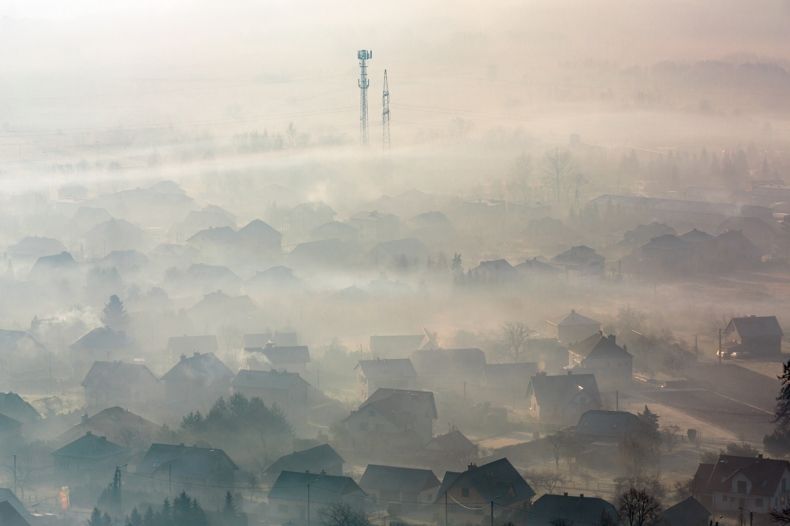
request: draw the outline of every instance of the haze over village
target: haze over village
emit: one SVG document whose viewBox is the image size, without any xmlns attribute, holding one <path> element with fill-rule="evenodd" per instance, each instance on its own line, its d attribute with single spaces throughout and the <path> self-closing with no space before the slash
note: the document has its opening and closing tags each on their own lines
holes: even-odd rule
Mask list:
<svg viewBox="0 0 790 526">
<path fill-rule="evenodd" d="M 784 338 L 790 315 L 790 1 L 542 0 L 357 2 L 304 0 L 23 1 L 0 0 L 0 415 L 0 526 L 748 526 L 790 524 L 790 343 Z"/>
</svg>

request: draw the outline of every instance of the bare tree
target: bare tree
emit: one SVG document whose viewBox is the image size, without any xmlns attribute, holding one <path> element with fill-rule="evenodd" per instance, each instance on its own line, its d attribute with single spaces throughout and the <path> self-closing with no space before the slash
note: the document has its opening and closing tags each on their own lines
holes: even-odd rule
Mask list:
<svg viewBox="0 0 790 526">
<path fill-rule="evenodd" d="M 556 472 L 544 471 L 535 471 L 535 472 L 524 473 L 524 478 L 530 482 L 533 486 L 543 490 L 546 493 L 551 494 L 566 481 L 563 476 Z"/>
<path fill-rule="evenodd" d="M 526 324 L 519 322 L 508 322 L 503 325 L 503 337 L 508 349 L 512 355 L 514 362 L 518 362 L 519 360 L 520 354 L 525 348 L 530 332 L 530 331 Z"/>
<path fill-rule="evenodd" d="M 618 509 L 621 520 L 625 526 L 643 526 L 651 524 L 658 516 L 661 510 L 659 502 L 649 493 L 643 489 L 637 489 L 633 487 L 621 494 L 618 500 Z"/>
<path fill-rule="evenodd" d="M 790 508 L 785 508 L 781 510 L 775 510 L 770 512 L 771 521 L 778 524 L 790 524 Z"/>
<path fill-rule="evenodd" d="M 325 508 L 321 512 L 321 524 L 324 526 L 372 526 L 365 514 L 344 503 L 338 503 Z"/>
<path fill-rule="evenodd" d="M 550 180 L 554 188 L 554 192 L 556 201 L 560 202 L 561 191 L 563 183 L 568 176 L 573 172 L 573 161 L 571 153 L 566 150 L 557 149 L 547 153 L 545 157 L 546 173 Z"/>
</svg>

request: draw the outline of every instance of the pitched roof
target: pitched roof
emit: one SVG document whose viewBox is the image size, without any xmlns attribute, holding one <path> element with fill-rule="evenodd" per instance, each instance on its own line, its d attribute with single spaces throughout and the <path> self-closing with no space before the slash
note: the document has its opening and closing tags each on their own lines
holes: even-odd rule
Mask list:
<svg viewBox="0 0 790 526">
<path fill-rule="evenodd" d="M 598 342 L 592 349 L 585 359 L 615 359 L 632 358 L 632 355 L 623 347 L 617 345 L 615 335 L 609 335 L 600 339 Z"/>
<path fill-rule="evenodd" d="M 596 347 L 600 341 L 604 339 L 602 332 L 599 331 L 578 342 L 569 345 L 569 350 L 575 354 L 585 357 Z"/>
<path fill-rule="evenodd" d="M 7 393 L 0 393 L 0 413 L 20 421 L 29 423 L 40 420 L 41 416 L 35 408 L 16 393 L 9 392 Z"/>
<path fill-rule="evenodd" d="M 600 322 L 591 318 L 585 316 L 578 313 L 572 309 L 564 318 L 557 323 L 557 326 L 563 327 L 580 326 L 600 327 Z"/>
<path fill-rule="evenodd" d="M 440 482 L 431 470 L 426 469 L 369 464 L 360 480 L 359 484 L 365 491 L 369 492 L 377 490 L 405 492 L 422 492 L 440 486 Z"/>
<path fill-rule="evenodd" d="M 266 345 L 262 347 L 245 347 L 246 351 L 263 353 L 272 365 L 276 366 L 280 364 L 305 364 L 310 361 L 309 347 L 300 345 L 290 346 Z"/>
<path fill-rule="evenodd" d="M 462 433 L 456 429 L 444 434 L 433 437 L 426 445 L 424 449 L 431 451 L 436 451 L 445 453 L 462 452 L 467 452 L 478 449 L 477 445 L 471 441 Z"/>
<path fill-rule="evenodd" d="M 716 464 L 700 464 L 694 478 L 694 486 L 703 493 L 718 492 L 731 493 L 731 481 L 737 474 L 743 474 L 751 483 L 751 495 L 766 496 L 773 495 L 784 474 L 790 467 L 789 461 L 756 457 L 744 457 L 720 454 Z"/>
<path fill-rule="evenodd" d="M 528 396 L 533 393 L 541 407 L 558 407 L 565 406 L 582 393 L 586 393 L 592 401 L 600 404 L 600 395 L 594 374 L 577 374 L 551 375 L 539 374 L 532 377 L 528 389 Z"/>
<path fill-rule="evenodd" d="M 234 375 L 232 371 L 213 353 L 207 353 L 201 354 L 196 352 L 191 357 L 182 356 L 178 363 L 173 366 L 161 379 L 165 382 L 196 381 L 197 380 L 210 384 L 221 382 L 230 382 Z"/>
<path fill-rule="evenodd" d="M 410 390 L 386 388 L 379 388 L 360 406 L 358 410 L 371 407 L 397 422 L 408 422 L 416 415 L 430 415 L 434 420 L 438 417 L 433 392 L 428 391 Z"/>
<path fill-rule="evenodd" d="M 237 466 L 222 449 L 170 444 L 153 443 L 138 466 L 138 473 L 154 474 L 170 465 L 181 474 L 191 479 L 201 479 L 210 478 L 215 475 L 217 469 L 227 469 L 238 470 Z"/>
<path fill-rule="evenodd" d="M 123 331 L 117 331 L 107 327 L 99 327 L 90 331 L 81 337 L 70 346 L 71 350 L 102 351 L 113 350 L 126 347 L 130 342 Z"/>
<path fill-rule="evenodd" d="M 88 431 L 85 435 L 53 452 L 52 455 L 56 457 L 89 460 L 100 460 L 114 457 L 126 453 L 127 449 L 106 439 L 105 437 L 92 434 Z"/>
<path fill-rule="evenodd" d="M 576 434 L 581 435 L 595 439 L 618 439 L 629 433 L 634 431 L 640 426 L 640 421 L 638 417 L 631 413 L 622 411 L 590 410 L 581 415 L 576 428 Z"/>
<path fill-rule="evenodd" d="M 344 459 L 328 444 L 323 444 L 304 450 L 291 453 L 283 456 L 278 459 L 266 469 L 267 474 L 278 474 L 283 471 L 306 472 L 320 473 L 323 468 L 331 464 L 344 463 Z"/>
<path fill-rule="evenodd" d="M 411 358 L 414 365 L 417 370 L 434 370 L 438 369 L 442 372 L 448 373 L 452 370 L 473 370 L 482 373 L 486 363 L 486 357 L 484 352 L 478 348 L 455 348 L 451 349 L 432 349 L 420 350 L 412 353 Z"/>
<path fill-rule="evenodd" d="M 535 501 L 528 513 L 528 523 L 541 525 L 551 524 L 558 519 L 562 519 L 569 524 L 597 524 L 603 514 L 609 515 L 612 520 L 616 522 L 618 515 L 615 506 L 600 498 L 594 497 L 546 494 Z"/>
<path fill-rule="evenodd" d="M 471 465 L 466 471 L 459 473 L 450 472 L 446 473 L 441 487 L 437 496 L 437 500 L 444 492 L 456 487 L 473 487 L 482 500 L 481 504 L 487 504 L 492 500 L 502 506 L 506 506 L 513 503 L 531 499 L 535 492 L 506 458 L 505 458 L 480 466 Z"/>
<path fill-rule="evenodd" d="M 0 433 L 11 432 L 17 431 L 22 427 L 22 423 L 12 418 L 2 414 L 0 414 Z"/>
<path fill-rule="evenodd" d="M 134 363 L 128 363 L 117 361 L 95 361 L 82 383 L 82 387 L 108 388 L 119 383 L 119 382 L 133 384 L 142 389 L 146 388 L 146 384 L 158 383 L 158 380 L 146 365 Z"/>
<path fill-rule="evenodd" d="M 360 360 L 358 366 L 366 377 L 405 377 L 416 378 L 417 374 L 412 364 L 410 359 L 377 359 L 370 360 Z"/>
<path fill-rule="evenodd" d="M 705 526 L 708 522 L 711 516 L 711 512 L 693 496 L 690 496 L 684 500 L 679 502 L 665 510 L 662 515 L 663 522 L 670 526 Z"/>
<path fill-rule="evenodd" d="M 80 423 L 61 434 L 57 439 L 58 443 L 70 442 L 89 432 L 106 437 L 115 442 L 130 447 L 148 447 L 160 429 L 156 424 L 118 406 L 105 409 L 90 417 L 85 419 Z"/>
<path fill-rule="evenodd" d="M 782 336 L 783 332 L 777 320 L 776 316 L 748 316 L 732 318 L 726 329 L 728 333 L 733 327 L 742 338 L 748 338 L 766 336 Z"/>
<path fill-rule="evenodd" d="M 30 522 L 8 501 L 0 501 L 0 523 L 4 526 L 30 526 Z"/>
<path fill-rule="evenodd" d="M 233 387 L 238 388 L 254 388 L 284 390 L 288 390 L 296 388 L 303 388 L 310 385 L 297 373 L 278 371 L 240 370 L 237 374 L 232 383 Z"/>
<path fill-rule="evenodd" d="M 29 523 L 33 523 L 33 518 L 20 500 L 16 496 L 12 490 L 7 488 L 0 488 L 0 503 L 8 503 L 14 510 L 18 514 L 26 521 Z M 1 522 L 0 522 L 0 524 L 6 524 Z"/>
<path fill-rule="evenodd" d="M 307 489 L 309 484 L 311 502 L 326 504 L 336 503 L 345 497 L 353 496 L 357 498 L 367 496 L 352 478 L 344 476 L 338 476 L 314 473 L 282 471 L 276 480 L 269 493 L 269 499 L 295 500 L 300 501 L 307 499 Z"/>
</svg>

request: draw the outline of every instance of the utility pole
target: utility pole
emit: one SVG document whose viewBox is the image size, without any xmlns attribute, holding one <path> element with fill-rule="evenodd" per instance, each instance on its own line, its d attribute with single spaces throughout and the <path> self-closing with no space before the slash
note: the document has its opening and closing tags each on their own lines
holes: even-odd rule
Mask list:
<svg viewBox="0 0 790 526">
<path fill-rule="evenodd" d="M 722 362 L 722 331 L 720 327 L 718 330 L 718 352 L 719 364 L 723 363 Z"/>
<path fill-rule="evenodd" d="M 448 526 L 448 495 L 446 490 L 444 495 L 445 519 L 445 526 Z"/>
<path fill-rule="evenodd" d="M 494 502 L 492 499 L 490 502 L 490 526 L 494 526 Z"/>
<path fill-rule="evenodd" d="M 310 526 L 311 519 L 310 512 L 311 502 L 310 495 L 311 497 L 310 488 L 310 484 L 308 481 L 307 486 L 307 526 Z"/>
<path fill-rule="evenodd" d="M 390 135 L 390 113 L 389 104 L 390 94 L 388 88 L 388 82 L 387 71 L 385 68 L 384 73 L 383 89 L 382 104 L 382 115 L 383 137 L 383 149 L 389 149 L 391 144 Z"/>
<path fill-rule="evenodd" d="M 358 50 L 358 56 L 360 71 L 360 77 L 358 83 L 360 90 L 360 139 L 363 146 L 368 145 L 368 111 L 367 90 L 370 84 L 367 74 L 367 60 L 371 60 L 373 55 L 371 50 Z"/>
<path fill-rule="evenodd" d="M 168 463 L 168 488 L 169 486 L 168 494 L 171 499 L 172 497 L 172 463 Z"/>
<path fill-rule="evenodd" d="M 14 492 L 16 496 L 18 493 L 18 488 L 17 467 L 17 456 L 15 453 L 13 456 L 13 468 L 14 488 Z"/>
<path fill-rule="evenodd" d="M 619 411 L 619 390 L 616 390 L 616 411 Z"/>
</svg>

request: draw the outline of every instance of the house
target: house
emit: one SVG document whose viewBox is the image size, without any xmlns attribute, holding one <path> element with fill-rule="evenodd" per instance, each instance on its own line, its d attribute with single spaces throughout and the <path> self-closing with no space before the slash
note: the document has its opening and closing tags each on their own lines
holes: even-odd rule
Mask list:
<svg viewBox="0 0 790 526">
<path fill-rule="evenodd" d="M 268 467 L 265 472 L 265 478 L 271 481 L 275 480 L 283 471 L 321 473 L 329 475 L 342 476 L 344 460 L 329 444 L 322 444 L 305 450 L 297 451 L 281 457 Z"/>
<path fill-rule="evenodd" d="M 559 523 L 577 526 L 598 526 L 602 524 L 616 524 L 618 520 L 618 512 L 614 505 L 600 498 L 582 495 L 574 496 L 564 493 L 563 495 L 545 494 L 535 501 L 527 515 L 527 523 L 531 526 L 552 526 Z"/>
<path fill-rule="evenodd" d="M 541 422 L 561 426 L 567 426 L 575 424 L 586 411 L 593 409 L 600 409 L 602 405 L 595 376 L 591 374 L 573 374 L 569 373 L 564 375 L 551 375 L 539 374 L 532 377 L 528 386 L 527 393 L 531 413 Z"/>
<path fill-rule="evenodd" d="M 180 486 L 188 488 L 192 484 L 197 487 L 206 486 L 233 486 L 238 467 L 222 449 L 159 443 L 153 443 L 137 467 L 136 473 L 149 477 L 146 483 L 150 489 L 161 488 L 167 493 L 170 481 L 177 482 Z"/>
<path fill-rule="evenodd" d="M 196 335 L 190 336 L 184 335 L 182 336 L 173 336 L 168 338 L 167 351 L 172 359 L 177 359 L 181 356 L 188 356 L 194 353 L 206 354 L 207 353 L 217 353 L 219 348 L 216 335 Z"/>
<path fill-rule="evenodd" d="M 390 451 L 421 448 L 431 440 L 433 433 L 433 422 L 438 417 L 433 393 L 426 391 L 380 388 L 371 395 L 357 410 L 352 412 L 344 421 L 346 429 L 349 433 L 352 447 L 363 449 L 379 449 L 384 448 Z"/>
<path fill-rule="evenodd" d="M 689 497 L 675 504 L 664 511 L 661 516 L 660 523 L 666 526 L 704 526 L 709 525 L 712 513 L 693 496 Z"/>
<path fill-rule="evenodd" d="M 760 455 L 756 457 L 745 457 L 720 454 L 715 464 L 699 464 L 692 482 L 692 494 L 707 508 L 715 513 L 738 512 L 742 509 L 746 514 L 750 512 L 764 514 L 774 509 L 782 509 L 790 506 L 790 464 L 787 460 L 769 459 Z"/>
<path fill-rule="evenodd" d="M 322 511 L 330 506 L 337 504 L 347 504 L 357 511 L 364 512 L 370 509 L 370 499 L 351 477 L 316 473 L 282 471 L 268 494 L 270 519 L 279 524 L 305 525 L 309 523 L 311 516 L 315 521 L 319 518 Z"/>
<path fill-rule="evenodd" d="M 307 346 L 279 346 L 272 343 L 268 343 L 262 347 L 245 347 L 245 351 L 251 353 L 258 353 L 264 356 L 266 361 L 272 370 L 285 371 L 299 374 L 303 377 L 306 376 L 307 368 L 307 364 L 310 360 L 309 350 Z"/>
<path fill-rule="evenodd" d="M 125 353 L 130 347 L 131 343 L 125 332 L 116 330 L 104 326 L 93 329 L 81 337 L 70 345 L 70 350 L 74 353 L 74 357 L 76 361 L 84 363 L 91 363 L 98 360 L 110 360 L 116 358 Z"/>
<path fill-rule="evenodd" d="M 359 371 L 359 380 L 362 387 L 362 395 L 366 398 L 380 388 L 411 389 L 416 387 L 417 373 L 409 359 L 377 359 L 370 360 L 361 360 L 356 367 Z"/>
<path fill-rule="evenodd" d="M 16 393 L 9 392 L 7 393 L 0 393 L 0 413 L 16 420 L 24 424 L 31 424 L 41 421 L 41 416 L 32 405 L 27 402 Z"/>
<path fill-rule="evenodd" d="M 523 393 L 527 380 L 539 372 L 538 364 L 534 362 L 519 362 L 517 363 L 508 363 L 486 364 L 484 371 L 484 396 L 487 400 L 513 403 L 523 402 Z"/>
<path fill-rule="evenodd" d="M 596 332 L 585 338 L 569 345 L 568 348 L 568 357 L 566 369 L 574 369 L 581 368 L 584 360 L 592 351 L 604 337 L 602 331 L 596 331 Z"/>
<path fill-rule="evenodd" d="M 370 337 L 370 350 L 373 355 L 380 358 L 402 358 L 407 357 L 417 350 L 422 348 L 427 339 L 424 334 L 419 334 L 411 335 L 406 334 L 402 335 L 374 335 Z"/>
<path fill-rule="evenodd" d="M 496 259 L 498 260 L 481 261 L 477 267 L 470 269 L 465 277 L 468 283 L 486 285 L 490 286 L 495 285 L 506 285 L 511 284 L 520 278 L 519 271 L 514 267 L 505 259 Z"/>
<path fill-rule="evenodd" d="M 723 351 L 731 355 L 761 357 L 778 357 L 781 353 L 783 332 L 775 316 L 752 316 L 732 318 L 723 332 Z"/>
<path fill-rule="evenodd" d="M 52 453 L 56 470 L 64 480 L 100 480 L 104 482 L 112 474 L 114 467 L 123 464 L 128 459 L 129 449 L 109 441 L 106 437 L 95 435 L 89 431 L 81 437 L 58 449 Z"/>
<path fill-rule="evenodd" d="M 567 272 L 574 272 L 583 275 L 602 275 L 604 270 L 605 261 L 604 257 L 600 255 L 593 249 L 584 245 L 581 245 L 572 247 L 551 259 L 552 263 L 562 268 Z"/>
<path fill-rule="evenodd" d="M 460 392 L 471 387 L 479 388 L 483 386 L 486 362 L 486 356 L 480 348 L 455 348 L 453 349 L 433 349 L 419 350 L 411 354 L 411 360 L 423 385 L 427 385 L 434 389 Z"/>
<path fill-rule="evenodd" d="M 424 447 L 422 457 L 425 465 L 435 466 L 444 470 L 461 469 L 468 465 L 477 461 L 479 453 L 478 446 L 457 429 L 453 428 L 448 432 L 444 434 L 433 437 Z"/>
<path fill-rule="evenodd" d="M 289 422 L 296 428 L 303 428 L 307 423 L 312 387 L 298 373 L 275 371 L 240 370 L 232 382 L 232 390 L 249 398 L 259 398 L 268 406 L 276 406 L 284 412 Z"/>
<path fill-rule="evenodd" d="M 4 526 L 29 526 L 34 523 L 35 519 L 26 508 L 11 489 L 5 488 L 0 488 L 0 523 Z"/>
<path fill-rule="evenodd" d="M 161 379 L 165 389 L 165 396 L 166 404 L 180 414 L 190 410 L 197 410 L 206 411 L 219 398 L 227 394 L 235 374 L 213 353 L 195 353 L 190 356 L 182 355 L 178 363 L 171 368 Z"/>
<path fill-rule="evenodd" d="M 609 335 L 600 339 L 582 361 L 580 369 L 595 375 L 596 380 L 603 391 L 614 391 L 628 387 L 632 381 L 633 365 L 633 356 L 628 352 L 626 347 L 617 345 L 615 335 Z"/>
<path fill-rule="evenodd" d="M 84 389 L 86 405 L 89 409 L 102 409 L 115 406 L 122 406 L 145 412 L 150 410 L 162 401 L 163 390 L 160 382 L 145 365 L 136 363 L 128 363 L 117 361 L 95 361 L 82 383 Z"/>
<path fill-rule="evenodd" d="M 525 512 L 528 508 L 535 492 L 507 459 L 503 458 L 481 466 L 470 464 L 464 472 L 446 472 L 436 496 L 436 504 L 447 510 L 451 523 L 480 523 L 488 517 L 491 504 L 493 502 L 495 520 L 500 524 L 516 512 Z"/>
<path fill-rule="evenodd" d="M 552 325 L 556 326 L 557 337 L 559 341 L 565 344 L 570 345 L 583 340 L 599 332 L 602 325 L 598 321 L 580 314 L 573 310 L 558 322 Z"/>
<path fill-rule="evenodd" d="M 590 410 L 582 414 L 575 428 L 576 436 L 588 442 L 621 442 L 623 438 L 640 431 L 642 424 L 637 415 L 623 411 Z"/>
<path fill-rule="evenodd" d="M 135 450 L 147 449 L 156 439 L 161 431 L 160 427 L 152 422 L 123 408 L 115 406 L 105 409 L 90 417 L 84 415 L 80 423 L 64 432 L 55 441 L 59 444 L 66 444 L 78 439 L 87 433 L 104 437 L 108 440 L 127 448 Z"/>
<path fill-rule="evenodd" d="M 405 467 L 370 464 L 366 469 L 359 483 L 365 493 L 374 498 L 380 507 L 386 507 L 391 504 L 405 504 L 410 507 L 421 503 L 428 504 L 434 501 L 440 482 L 431 470 Z"/>
</svg>

